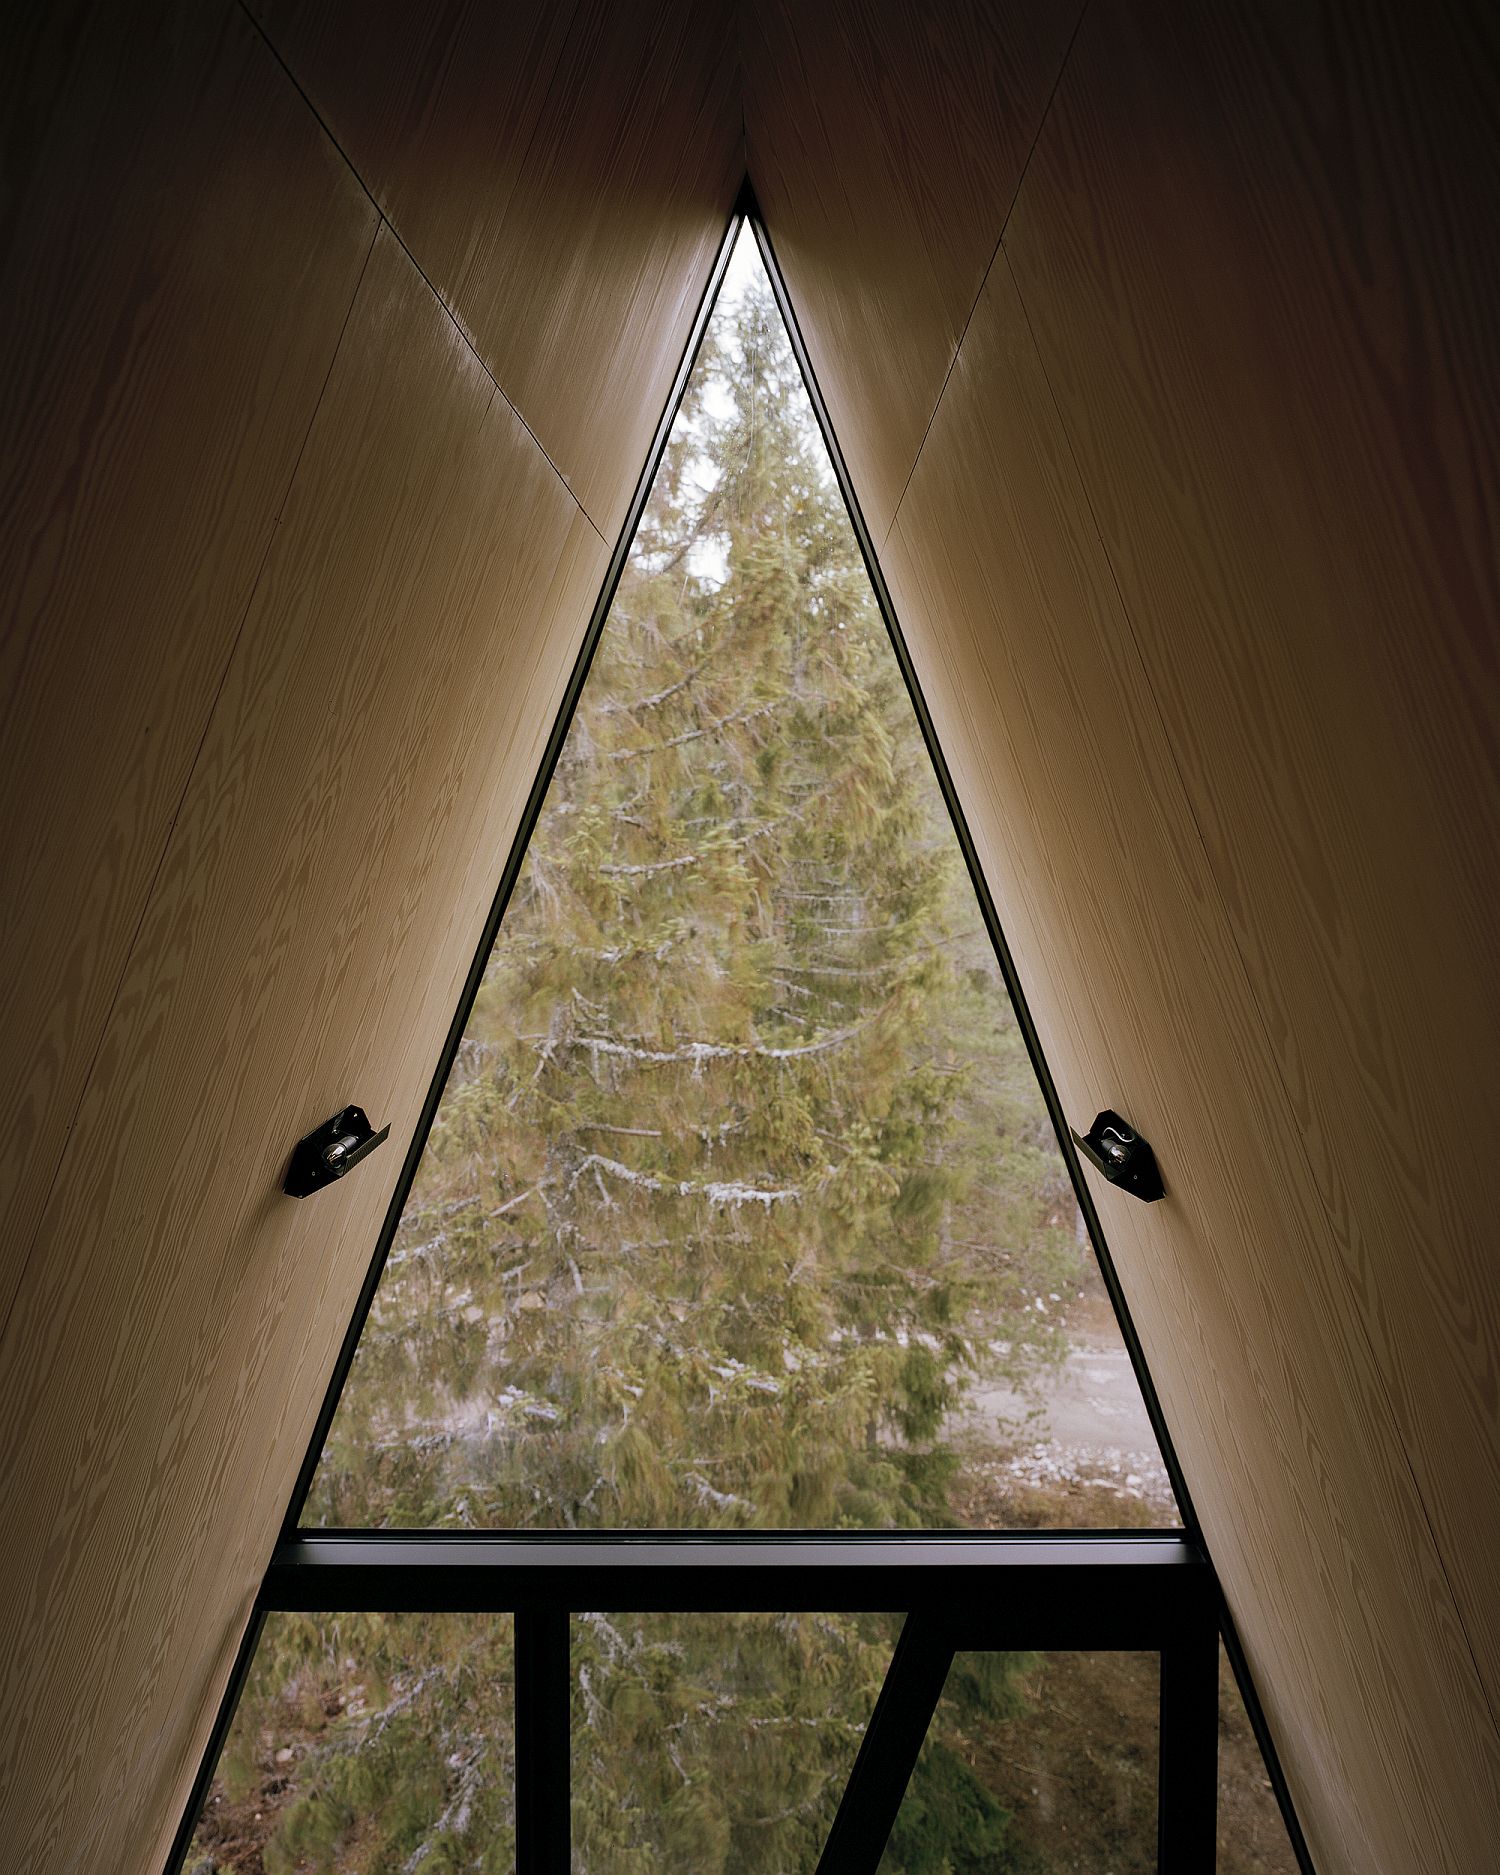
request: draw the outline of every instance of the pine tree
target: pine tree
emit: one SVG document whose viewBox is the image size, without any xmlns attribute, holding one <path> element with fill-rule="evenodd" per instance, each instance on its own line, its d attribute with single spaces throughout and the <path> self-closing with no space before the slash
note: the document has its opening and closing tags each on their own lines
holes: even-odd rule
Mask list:
<svg viewBox="0 0 1500 1875">
<path fill-rule="evenodd" d="M 1009 1305 L 1075 1254 L 1065 1235 L 1040 1226 L 1056 1164 L 1037 1141 L 1000 1135 L 1024 1059 L 903 686 L 770 297 L 759 293 L 700 361 L 481 991 L 317 1484 L 319 1519 L 342 1524 L 882 1526 L 945 1523 L 952 1460 L 939 1435 L 969 1365 L 1002 1334 L 1014 1366 L 1055 1349 L 1045 1320 Z"/>
</svg>

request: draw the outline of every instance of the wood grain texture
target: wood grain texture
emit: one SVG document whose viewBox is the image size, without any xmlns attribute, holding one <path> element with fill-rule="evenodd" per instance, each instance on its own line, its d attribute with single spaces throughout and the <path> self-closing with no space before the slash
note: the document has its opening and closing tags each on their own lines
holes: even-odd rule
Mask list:
<svg viewBox="0 0 1500 1875">
<path fill-rule="evenodd" d="M 0 1510 L 30 1541 L 6 1549 L 0 1593 L 12 1634 L 0 1662 L 0 1834 L 15 1870 L 154 1871 L 177 1820 L 247 1606 L 265 1563 L 439 1048 L 603 571 L 605 547 L 394 239 L 380 234 L 192 776 L 0 1355 L 0 1417 L 8 1428 Z M 391 1145 L 341 1185 L 300 1204 L 279 1194 L 289 1145 L 350 1098 L 393 1127 Z"/>
<path fill-rule="evenodd" d="M 1500 1242 L 1482 1117 L 1500 1106 L 1500 1007 L 1495 935 L 1500 896 L 1500 351 L 1494 335 L 1494 280 L 1500 276 L 1500 159 L 1491 128 L 1500 109 L 1500 40 L 1494 20 L 1469 10 L 1179 4 L 1146 10 L 1109 0 L 1092 10 L 1017 205 L 1007 245 L 1267 1034 L 1291 1113 L 1284 1149 L 1314 1179 L 1323 1215 L 1319 1255 L 1345 1289 L 1385 1392 L 1493 1711 L 1500 1711 Z"/>
<path fill-rule="evenodd" d="M 762 0 L 743 9 L 745 116 L 751 177 L 804 332 L 818 362 L 820 383 L 875 541 L 884 538 L 977 296 L 1082 7 L 1081 0 L 1026 0 L 1002 7 L 991 0 L 955 0 L 929 8 L 856 0 Z"/>
<path fill-rule="evenodd" d="M 1299 1121 L 1177 767 L 1178 752 L 1135 644 L 1015 288 L 1003 260 L 988 282 L 885 553 L 886 571 L 1066 1108 L 1076 1125 L 1105 1104 L 1127 1113 L 1158 1150 L 1168 1200 L 1147 1208 L 1099 1183 L 1095 1193 L 1170 1427 L 1322 1870 L 1480 1869 L 1500 1829 L 1500 1742 L 1357 1303 L 1331 1245 L 1320 1190 L 1298 1144 Z"/>
<path fill-rule="evenodd" d="M 355 166 L 362 181 L 450 306 L 510 208 L 553 81 L 578 0 L 526 0 L 498 6 L 479 0 L 434 0 L 422 6 L 391 0 L 250 0 L 250 10 Z"/>
<path fill-rule="evenodd" d="M 1168 1203 L 1098 1196 L 1166 1410 L 1324 1875 L 1487 1868 L 1500 1835 L 1500 1322 L 1485 1129 L 1496 1094 L 1497 607 L 1495 30 L 1477 11 L 1093 0 L 1044 125 L 1077 6 L 609 5 L 251 3 L 416 262 L 383 233 L 340 346 L 375 215 L 237 6 L 91 4 L 13 25 L 0 92 L 4 640 L 0 640 L 0 1208 L 2 1511 L 34 1540 L 0 1579 L 0 1838 L 9 1868 L 155 1871 L 191 1774 L 598 577 L 605 550 L 506 397 L 608 537 L 636 476 L 741 169 L 733 33 L 743 27 L 752 172 L 865 506 L 886 564 L 1067 1107 L 1120 1106 L 1159 1147 Z M 344 1187 L 300 1207 L 275 1195 L 289 1142 L 349 1097 L 394 1123 L 392 1145 Z M 1023 169 L 1004 256 L 975 299 Z"/>
<path fill-rule="evenodd" d="M 376 216 L 241 14 L 232 7 L 89 6 L 29 9 L 10 23 L 0 95 L 5 181 L 0 260 L 6 338 L 0 365 L 0 1062 L 0 1323 L 7 1315 L 181 795 L 374 235 Z"/>
<path fill-rule="evenodd" d="M 431 8 L 347 0 L 260 0 L 267 33 L 510 399 L 607 539 L 618 533 L 744 170 L 731 0 L 664 0 L 628 7 L 605 0 L 535 0 L 502 8 L 450 0 Z"/>
</svg>

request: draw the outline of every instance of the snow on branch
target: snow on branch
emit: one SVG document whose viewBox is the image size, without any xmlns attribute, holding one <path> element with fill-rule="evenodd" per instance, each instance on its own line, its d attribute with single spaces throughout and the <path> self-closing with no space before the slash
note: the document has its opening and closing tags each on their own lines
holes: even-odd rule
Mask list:
<svg viewBox="0 0 1500 1875">
<path fill-rule="evenodd" d="M 641 876 L 682 869 L 700 864 L 701 856 L 697 854 L 688 854 L 667 860 L 640 863 L 602 864 L 596 869 L 602 874 L 608 876 Z"/>
<path fill-rule="evenodd" d="M 885 977 L 896 971 L 910 967 L 913 958 L 897 958 L 877 962 L 866 966 L 841 966 L 797 961 L 791 958 L 785 961 L 784 968 L 798 973 L 850 979 L 871 979 Z"/>
<path fill-rule="evenodd" d="M 584 1157 L 574 1172 L 573 1183 L 590 1171 L 606 1174 L 638 1189 L 680 1196 L 702 1196 L 714 1207 L 736 1208 L 749 1203 L 759 1203 L 768 1210 L 777 1203 L 800 1201 L 801 1187 L 768 1188 L 737 1181 L 689 1181 L 665 1180 L 634 1169 L 601 1154 L 591 1153 Z"/>
<path fill-rule="evenodd" d="M 605 717 L 657 707 L 687 687 L 706 667 L 718 650 L 716 646 L 711 652 L 691 667 L 678 679 L 663 689 L 645 697 L 616 699 L 597 706 L 596 714 Z"/>
<path fill-rule="evenodd" d="M 660 1050 L 615 1041 L 605 1037 L 582 1035 L 571 1038 L 572 1045 L 586 1048 L 595 1053 L 655 1064 L 688 1063 L 698 1067 L 707 1061 L 746 1058 L 787 1060 L 822 1054 L 841 1046 L 871 1024 L 872 1016 L 832 1032 L 818 1041 L 779 1047 L 762 1044 L 730 1044 L 696 1041 L 684 1043 L 670 1049 Z"/>
<path fill-rule="evenodd" d="M 755 1506 L 747 1499 L 734 1493 L 717 1490 L 698 1472 L 686 1473 L 685 1482 L 692 1486 L 699 1501 L 721 1511 L 732 1509 L 754 1510 Z"/>
</svg>

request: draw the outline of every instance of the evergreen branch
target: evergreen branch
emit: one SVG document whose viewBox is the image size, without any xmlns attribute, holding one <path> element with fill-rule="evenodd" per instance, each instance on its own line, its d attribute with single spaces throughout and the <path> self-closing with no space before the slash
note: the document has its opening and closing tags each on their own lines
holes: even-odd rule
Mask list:
<svg viewBox="0 0 1500 1875">
<path fill-rule="evenodd" d="M 394 1249 L 389 1253 L 386 1266 L 393 1269 L 398 1268 L 408 1262 L 425 1260 L 430 1254 L 445 1247 L 448 1241 L 448 1233 L 441 1231 L 432 1237 L 418 1244 L 405 1248 Z"/>
<path fill-rule="evenodd" d="M 427 1835 L 403 1865 L 403 1875 L 414 1875 L 439 1844 L 439 1839 L 448 1834 L 462 1837 L 468 1827 L 472 1812 L 474 1798 L 481 1785 L 480 1772 L 488 1754 L 488 1746 L 481 1742 L 466 1761 L 462 1763 L 457 1791 Z"/>
<path fill-rule="evenodd" d="M 894 971 L 907 968 L 923 954 L 919 952 L 910 957 L 891 959 L 864 966 L 841 966 L 798 962 L 792 959 L 783 959 L 783 967 L 800 973 L 845 978 L 866 979 L 888 975 Z"/>
<path fill-rule="evenodd" d="M 775 712 L 781 706 L 778 700 L 715 721 L 658 743 L 604 751 L 607 759 L 621 761 L 644 755 L 668 751 Z"/>
<path fill-rule="evenodd" d="M 385 1706 L 379 1713 L 370 1715 L 354 1748 L 361 1749 L 378 1742 L 393 1719 L 416 1703 L 429 1685 L 435 1680 L 446 1677 L 441 1662 L 422 1672 L 412 1685 Z"/>
<path fill-rule="evenodd" d="M 692 853 L 667 860 L 630 864 L 600 864 L 596 871 L 606 876 L 641 876 L 682 869 L 701 864 L 701 855 Z"/>
<path fill-rule="evenodd" d="M 754 1509 L 753 1502 L 732 1492 L 725 1492 L 714 1489 L 702 1475 L 694 1472 L 686 1474 L 684 1482 L 692 1487 L 700 1502 L 712 1505 L 716 1510 L 741 1509 L 749 1511 Z"/>
<path fill-rule="evenodd" d="M 858 978 L 870 978 L 906 968 L 935 955 L 940 951 L 954 945 L 959 940 L 950 937 L 930 941 L 903 957 L 878 960 L 865 965 L 841 965 L 813 962 L 800 962 L 788 957 L 782 960 L 782 967 L 803 974 Z"/>
<path fill-rule="evenodd" d="M 850 926 L 827 925 L 814 921 L 809 921 L 811 928 L 826 935 L 859 937 L 864 938 L 886 935 L 900 931 L 904 921 L 892 920 L 880 925 Z"/>
<path fill-rule="evenodd" d="M 419 1454 L 448 1450 L 457 1440 L 459 1434 L 446 1427 L 436 1430 L 423 1430 L 419 1427 L 407 1427 L 397 1435 L 372 1441 L 371 1449 L 378 1455 L 396 1454 L 403 1457 L 415 1452 Z M 422 1422 L 428 1426 L 435 1422 Z"/>
<path fill-rule="evenodd" d="M 503 1215 L 523 1203 L 529 1198 L 539 1193 L 545 1188 L 555 1183 L 555 1179 L 544 1179 L 526 1190 L 518 1194 L 487 1213 L 487 1217 L 492 1219 Z"/>
<path fill-rule="evenodd" d="M 666 1050 L 655 1050 L 594 1036 L 577 1036 L 570 1038 L 572 1045 L 608 1055 L 654 1064 L 690 1063 L 696 1066 L 711 1060 L 754 1058 L 788 1060 L 824 1054 L 838 1048 L 868 1027 L 875 1018 L 870 1016 L 835 1031 L 817 1041 L 780 1048 L 764 1044 L 726 1044 L 694 1041 Z"/>
<path fill-rule="evenodd" d="M 766 1188 L 738 1182 L 708 1181 L 668 1181 L 636 1170 L 597 1153 L 589 1153 L 575 1170 L 570 1184 L 574 1185 L 587 1171 L 604 1172 L 637 1188 L 660 1194 L 704 1197 L 713 1205 L 736 1206 L 747 1203 L 759 1203 L 768 1209 L 777 1202 L 798 1201 L 802 1198 L 802 1188 Z"/>
<path fill-rule="evenodd" d="M 778 977 L 773 980 L 772 987 L 788 997 L 800 997 L 806 999 L 812 999 L 813 993 L 806 985 L 793 983 Z M 789 1016 L 792 1011 L 785 1011 Z"/>
<path fill-rule="evenodd" d="M 595 713 L 602 718 L 656 707 L 669 700 L 690 684 L 711 662 L 720 647 L 716 644 L 713 649 L 674 682 L 658 692 L 643 698 L 611 700 L 598 706 Z"/>
</svg>

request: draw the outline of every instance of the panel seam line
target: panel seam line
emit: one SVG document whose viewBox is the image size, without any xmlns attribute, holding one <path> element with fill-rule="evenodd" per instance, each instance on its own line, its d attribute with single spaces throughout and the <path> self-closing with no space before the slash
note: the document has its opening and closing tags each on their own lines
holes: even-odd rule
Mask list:
<svg viewBox="0 0 1500 1875">
<path fill-rule="evenodd" d="M 901 492 L 882 539 L 882 550 L 895 527 L 964 345 L 971 325 L 1002 249 L 1008 226 L 1068 66 L 1088 8 L 1089 0 L 1084 0 L 1039 119 L 1035 132 L 1005 210 L 995 244 L 977 289 Z"/>
<path fill-rule="evenodd" d="M 609 543 L 527 420 L 506 392 L 458 319 L 448 301 L 432 281 L 311 98 L 245 0 L 235 0 L 240 9 L 270 53 L 373 208 L 379 218 L 444 313 L 462 343 L 550 467 L 585 520 L 606 548 Z"/>
</svg>

